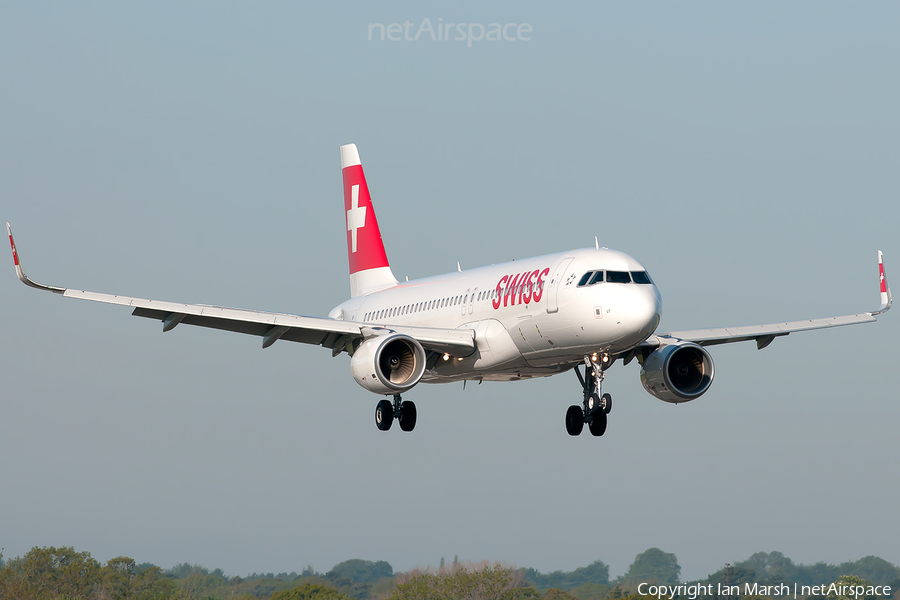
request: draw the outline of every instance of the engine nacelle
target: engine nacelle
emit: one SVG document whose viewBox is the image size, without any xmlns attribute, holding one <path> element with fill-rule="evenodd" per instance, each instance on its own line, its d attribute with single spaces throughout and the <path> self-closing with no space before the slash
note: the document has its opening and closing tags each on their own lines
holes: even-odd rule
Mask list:
<svg viewBox="0 0 900 600">
<path fill-rule="evenodd" d="M 647 392 L 664 402 L 677 403 L 690 401 L 704 394 L 710 386 L 714 377 L 714 365 L 711 355 L 702 347 L 692 342 L 680 342 L 658 348 L 644 358 L 640 374 L 642 383 Z"/>
<path fill-rule="evenodd" d="M 352 376 L 361 387 L 378 394 L 395 394 L 403 392 L 415 386 L 424 374 L 426 359 L 425 351 L 418 341 L 407 335 L 395 333 L 365 339 L 352 355 L 350 366 Z"/>
</svg>

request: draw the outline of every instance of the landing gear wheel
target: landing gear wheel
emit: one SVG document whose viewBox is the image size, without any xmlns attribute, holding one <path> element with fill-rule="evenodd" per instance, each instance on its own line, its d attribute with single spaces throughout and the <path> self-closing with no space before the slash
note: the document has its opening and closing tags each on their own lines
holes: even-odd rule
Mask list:
<svg viewBox="0 0 900 600">
<path fill-rule="evenodd" d="M 382 399 L 376 406 L 375 415 L 375 420 L 377 428 L 382 431 L 386 431 L 390 429 L 394 418 L 394 412 L 392 402 L 386 399 Z"/>
<path fill-rule="evenodd" d="M 577 436 L 581 434 L 584 426 L 584 413 L 581 407 L 573 405 L 568 408 L 566 415 L 566 430 L 570 436 Z"/>
<path fill-rule="evenodd" d="M 417 416 L 416 405 L 411 401 L 403 401 L 400 406 L 401 414 L 399 418 L 399 424 L 402 431 L 408 432 L 413 430 L 416 424 Z"/>
<path fill-rule="evenodd" d="M 592 435 L 597 437 L 601 436 L 605 433 L 607 426 L 607 414 L 602 411 L 598 411 L 593 414 L 589 425 L 589 429 Z"/>
<path fill-rule="evenodd" d="M 601 409 L 604 414 L 608 414 L 611 412 L 612 404 L 612 398 L 610 394 L 604 393 L 600 400 L 600 405 Z"/>
</svg>

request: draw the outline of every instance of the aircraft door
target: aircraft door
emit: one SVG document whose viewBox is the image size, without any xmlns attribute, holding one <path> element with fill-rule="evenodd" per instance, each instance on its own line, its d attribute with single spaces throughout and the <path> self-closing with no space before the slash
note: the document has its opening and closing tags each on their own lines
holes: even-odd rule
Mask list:
<svg viewBox="0 0 900 600">
<path fill-rule="evenodd" d="M 469 297 L 468 308 L 468 314 L 473 314 L 474 302 L 476 296 L 478 292 L 478 287 L 472 289 L 471 293 Z"/>
<path fill-rule="evenodd" d="M 561 260 L 551 272 L 551 277 L 546 291 L 547 297 L 547 313 L 554 313 L 558 312 L 558 299 L 557 295 L 563 283 L 563 279 L 570 264 L 574 261 L 574 257 L 566 257 Z"/>
<path fill-rule="evenodd" d="M 463 299 L 461 303 L 461 314 L 466 316 L 467 308 L 469 304 L 471 289 L 467 289 Z"/>
</svg>

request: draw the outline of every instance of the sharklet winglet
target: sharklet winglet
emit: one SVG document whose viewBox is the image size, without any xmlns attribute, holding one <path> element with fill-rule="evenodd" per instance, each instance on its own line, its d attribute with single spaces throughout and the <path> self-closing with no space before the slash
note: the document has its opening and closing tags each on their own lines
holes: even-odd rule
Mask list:
<svg viewBox="0 0 900 600">
<path fill-rule="evenodd" d="M 20 257 L 15 244 L 10 224 L 6 223 L 12 253 L 17 276 L 24 284 L 34 288 L 54 292 L 52 293 L 63 294 L 66 292 L 66 288 L 61 288 L 38 283 L 32 280 L 26 275 L 22 266 Z"/>
<path fill-rule="evenodd" d="M 892 304 L 892 297 L 883 262 L 883 252 L 879 250 L 878 253 L 879 273 L 880 285 L 880 295 L 881 305 L 877 310 L 870 313 L 873 316 L 881 314 L 889 310 Z"/>
</svg>

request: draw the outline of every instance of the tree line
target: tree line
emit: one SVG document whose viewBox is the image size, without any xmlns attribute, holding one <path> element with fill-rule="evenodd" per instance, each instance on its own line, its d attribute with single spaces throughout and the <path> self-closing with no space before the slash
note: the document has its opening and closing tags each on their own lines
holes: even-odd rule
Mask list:
<svg viewBox="0 0 900 600">
<path fill-rule="evenodd" d="M 0 600 L 405 600 L 520 600 L 536 598 L 555 600 L 648 600 L 635 594 L 640 583 L 679 584 L 681 568 L 674 554 L 653 548 L 637 555 L 625 574 L 610 579 L 609 567 L 601 559 L 570 571 L 543 572 L 495 563 L 461 563 L 457 557 L 448 565 L 442 557 L 438 568 L 426 567 L 396 574 L 388 562 L 348 559 L 322 574 L 309 565 L 298 572 L 252 573 L 244 577 L 227 575 L 220 569 L 211 570 L 184 562 L 166 570 L 149 563 L 137 563 L 129 557 L 117 557 L 102 565 L 87 552 L 78 552 L 71 548 L 36 547 L 23 556 L 4 561 L 0 552 Z M 900 568 L 874 555 L 836 565 L 821 562 L 810 565 L 797 564 L 779 552 L 759 552 L 742 561 L 729 564 L 704 579 L 686 583 L 738 586 L 743 590 L 745 584 L 778 585 L 819 585 L 844 580 L 891 587 L 895 600 L 900 600 Z M 712 594 L 699 600 L 724 600 Z M 809 600 L 840 600 L 844 599 L 823 597 Z"/>
</svg>

